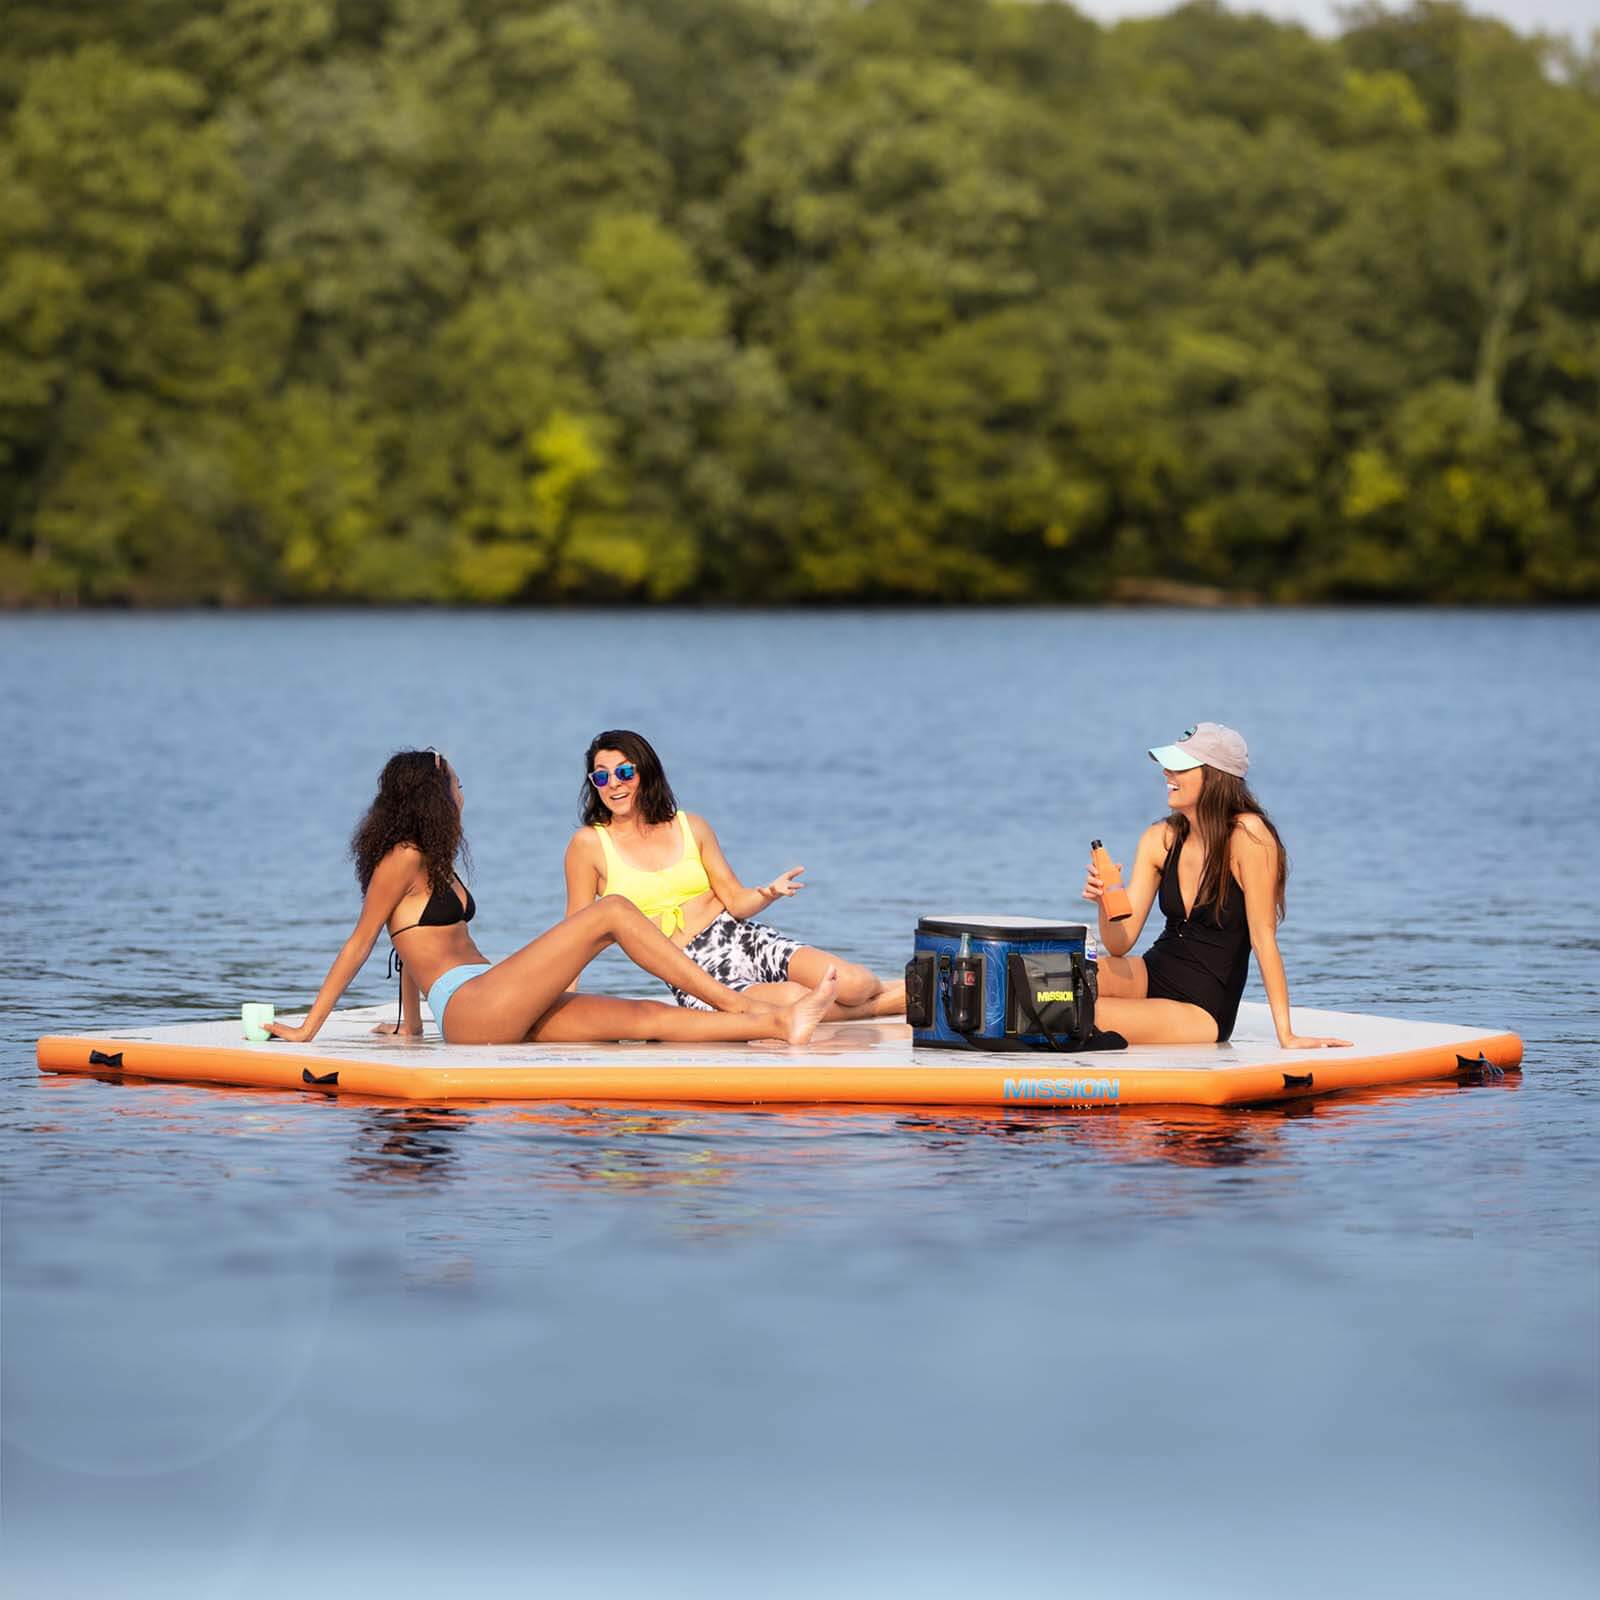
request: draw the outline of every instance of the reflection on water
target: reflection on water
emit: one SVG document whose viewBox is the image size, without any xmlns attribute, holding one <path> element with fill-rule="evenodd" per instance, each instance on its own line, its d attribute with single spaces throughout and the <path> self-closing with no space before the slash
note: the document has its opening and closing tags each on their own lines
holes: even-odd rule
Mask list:
<svg viewBox="0 0 1600 1600">
<path fill-rule="evenodd" d="M 459 1139 L 471 1129 L 470 1114 L 458 1109 L 405 1106 L 368 1109 L 357 1113 L 353 1130 L 354 1140 L 349 1159 L 352 1172 L 362 1180 L 380 1183 L 439 1184 L 450 1181 L 460 1160 Z"/>
<path fill-rule="evenodd" d="M 1099 1158 L 1126 1163 L 1161 1161 L 1191 1166 L 1236 1166 L 1273 1157 L 1273 1129 L 1215 1113 L 1198 1119 L 1143 1115 L 1134 1107 L 1076 1119 L 1064 1129 L 1057 1119 L 1030 1121 L 1011 1119 L 995 1122 L 966 1117 L 907 1118 L 904 1126 L 961 1138 L 991 1136 L 1063 1143 L 1078 1155 L 1091 1152 Z"/>
<path fill-rule="evenodd" d="M 493 1593 L 1270 1595 L 1592 1593 L 1598 1580 L 1600 1163 L 1595 936 L 1571 867 L 1592 857 L 1590 788 L 1570 771 L 1572 702 L 1547 686 L 1600 681 L 1600 632 L 1591 616 L 1038 614 L 15 619 L 0 622 L 0 658 L 23 780 L 0 787 L 9 889 L 30 920 L 0 1023 L 0 1466 L 9 1586 L 20 1594 L 212 1595 Z M 987 909 L 1058 914 L 1073 903 L 1088 838 L 1128 836 L 1159 807 L 1146 745 L 1219 711 L 1243 727 L 1293 860 L 1284 955 L 1301 1000 L 1518 1030 L 1528 1072 L 1479 1088 L 1441 1082 L 1257 1109 L 977 1110 L 503 1104 L 436 1106 L 35 1074 L 33 1037 L 232 1013 L 242 997 L 308 1001 L 356 910 L 345 839 L 382 759 L 399 743 L 445 742 L 467 775 L 483 948 L 506 952 L 558 917 L 575 782 L 567 760 L 602 723 L 644 728 L 747 878 L 805 861 L 811 885 L 772 921 L 855 960 L 897 968 L 917 914 Z M 1077 683 L 1094 674 L 1096 737 L 1084 739 L 1016 686 Z M 1516 783 L 1462 782 L 1461 726 Z M 650 992 L 610 956 L 584 979 L 598 992 Z M 958 718 L 941 687 L 954 669 L 979 699 Z M 393 1003 L 375 959 L 350 998 Z M 292 730 L 250 761 L 241 730 Z M 1505 880 L 1507 837 L 1532 843 Z M 110 790 L 84 771 L 140 774 Z"/>
</svg>

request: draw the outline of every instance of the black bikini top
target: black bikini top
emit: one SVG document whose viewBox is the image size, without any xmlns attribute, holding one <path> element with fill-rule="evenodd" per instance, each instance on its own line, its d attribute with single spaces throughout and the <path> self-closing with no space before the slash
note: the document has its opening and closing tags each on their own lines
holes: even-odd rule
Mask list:
<svg viewBox="0 0 1600 1600">
<path fill-rule="evenodd" d="M 403 971 L 403 963 L 393 943 L 398 934 L 422 926 L 444 926 L 470 922 L 475 915 L 476 907 L 471 891 L 456 874 L 452 874 L 452 885 L 459 883 L 466 893 L 464 908 L 453 887 L 434 889 L 418 921 L 390 934 L 391 945 L 386 974 L 397 976 Z M 396 1031 L 401 1027 L 403 1020 L 403 982 L 397 996 Z"/>
<path fill-rule="evenodd" d="M 420 926 L 445 926 L 461 923 L 469 923 L 475 915 L 476 907 L 470 889 L 462 883 L 467 894 L 464 908 L 453 888 L 434 889 L 418 921 L 392 933 L 391 938 Z M 453 875 L 453 883 L 460 883 L 460 877 Z"/>
</svg>

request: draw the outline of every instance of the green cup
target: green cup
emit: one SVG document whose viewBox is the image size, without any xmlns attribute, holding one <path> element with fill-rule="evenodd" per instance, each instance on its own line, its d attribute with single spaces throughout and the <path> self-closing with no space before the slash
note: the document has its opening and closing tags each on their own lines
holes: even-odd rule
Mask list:
<svg viewBox="0 0 1600 1600">
<path fill-rule="evenodd" d="M 274 1020 L 275 1013 L 273 1003 L 250 1002 L 242 1004 L 241 1015 L 244 1028 L 244 1039 L 254 1042 L 265 1042 L 271 1037 L 266 1029 L 266 1025 Z"/>
</svg>

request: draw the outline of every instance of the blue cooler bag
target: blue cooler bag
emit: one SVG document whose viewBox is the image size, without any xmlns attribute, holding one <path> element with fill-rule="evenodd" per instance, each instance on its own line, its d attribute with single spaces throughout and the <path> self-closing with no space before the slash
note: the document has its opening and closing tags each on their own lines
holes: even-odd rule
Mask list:
<svg viewBox="0 0 1600 1600">
<path fill-rule="evenodd" d="M 1087 959 L 1085 925 L 1018 917 L 986 917 L 922 917 L 917 924 L 913 958 L 906 968 L 907 1017 L 915 1046 L 992 1051 L 1113 1049 L 1126 1043 L 1117 1035 L 1097 1032 L 1094 1024 L 1095 978 Z"/>
</svg>

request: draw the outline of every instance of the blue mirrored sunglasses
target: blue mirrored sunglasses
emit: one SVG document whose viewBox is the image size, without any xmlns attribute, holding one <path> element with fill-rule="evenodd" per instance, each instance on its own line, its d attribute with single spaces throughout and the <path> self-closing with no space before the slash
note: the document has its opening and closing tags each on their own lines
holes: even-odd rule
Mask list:
<svg viewBox="0 0 1600 1600">
<path fill-rule="evenodd" d="M 613 769 L 615 780 L 625 782 L 635 778 L 637 768 L 633 762 L 622 762 Z M 612 779 L 613 773 L 604 768 L 597 768 L 589 774 L 590 780 L 598 790 L 605 788 Z"/>
</svg>

